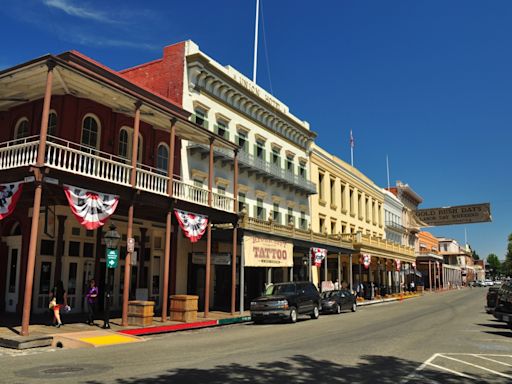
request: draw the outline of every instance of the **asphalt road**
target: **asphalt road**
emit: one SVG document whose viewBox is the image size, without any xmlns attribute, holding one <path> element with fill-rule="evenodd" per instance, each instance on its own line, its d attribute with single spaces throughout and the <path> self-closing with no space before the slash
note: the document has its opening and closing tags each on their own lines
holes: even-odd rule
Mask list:
<svg viewBox="0 0 512 384">
<path fill-rule="evenodd" d="M 68 350 L 64 349 L 12 356 L 0 354 L 0 383 L 116 383 L 120 384 L 143 383 L 263 383 L 267 384 L 312 383 L 512 383 L 512 332 L 483 311 L 486 289 L 475 288 L 425 295 L 419 298 L 379 305 L 362 307 L 355 313 L 347 312 L 340 315 L 326 315 L 317 320 L 304 319 L 295 324 L 244 324 L 148 337 L 147 342 L 90 349 Z"/>
</svg>

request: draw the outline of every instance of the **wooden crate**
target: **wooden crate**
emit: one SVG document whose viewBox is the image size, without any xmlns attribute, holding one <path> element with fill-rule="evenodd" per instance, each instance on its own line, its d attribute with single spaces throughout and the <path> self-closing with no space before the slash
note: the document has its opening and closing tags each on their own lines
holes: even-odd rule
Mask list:
<svg viewBox="0 0 512 384">
<path fill-rule="evenodd" d="M 154 308 L 154 302 L 152 301 L 129 301 L 128 304 L 128 316 L 139 316 L 146 317 L 153 316 Z"/>
<path fill-rule="evenodd" d="M 198 311 L 198 296 L 192 295 L 171 295 L 171 303 L 170 307 L 171 311 Z"/>
<path fill-rule="evenodd" d="M 145 326 L 152 325 L 153 319 L 153 315 L 146 317 L 134 316 L 130 316 L 129 314 L 128 319 L 128 324 L 131 326 Z"/>
<path fill-rule="evenodd" d="M 173 321 L 188 322 L 192 322 L 197 320 L 197 312 L 196 310 L 188 311 L 179 311 L 171 310 L 170 315 L 170 320 Z"/>
</svg>

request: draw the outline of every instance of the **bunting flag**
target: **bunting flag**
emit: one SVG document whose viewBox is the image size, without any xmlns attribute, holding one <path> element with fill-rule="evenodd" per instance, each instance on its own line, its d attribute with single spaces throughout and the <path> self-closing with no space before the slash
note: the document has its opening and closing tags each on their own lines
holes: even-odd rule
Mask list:
<svg viewBox="0 0 512 384">
<path fill-rule="evenodd" d="M 362 257 L 362 264 L 364 265 L 365 269 L 368 269 L 371 263 L 371 255 L 367 254 L 363 254 Z"/>
<path fill-rule="evenodd" d="M 73 186 L 69 185 L 64 185 L 64 190 L 71 209 L 80 224 L 89 230 L 93 230 L 101 226 L 103 226 L 107 219 L 114 213 L 119 201 L 119 197 L 120 196 L 91 191 Z"/>
<path fill-rule="evenodd" d="M 192 243 L 199 241 L 205 232 L 208 224 L 208 217 L 203 215 L 196 214 L 176 209 L 174 211 L 178 222 L 186 237 L 189 238 Z"/>
<path fill-rule="evenodd" d="M 321 266 L 323 259 L 326 258 L 327 254 L 327 250 L 325 249 L 312 247 L 311 249 L 310 247 L 311 258 L 312 256 L 313 265 L 317 267 Z"/>
<path fill-rule="evenodd" d="M 396 272 L 397 271 L 399 272 L 401 269 L 401 261 L 399 259 L 395 259 L 396 268 Z"/>
<path fill-rule="evenodd" d="M 0 220 L 4 219 L 11 214 L 14 210 L 19 199 L 21 195 L 23 181 L 19 181 L 21 182 L 17 182 L 2 184 L 0 184 Z"/>
<path fill-rule="evenodd" d="M 412 266 L 415 270 L 416 266 L 416 262 L 413 262 L 412 265 Z"/>
</svg>

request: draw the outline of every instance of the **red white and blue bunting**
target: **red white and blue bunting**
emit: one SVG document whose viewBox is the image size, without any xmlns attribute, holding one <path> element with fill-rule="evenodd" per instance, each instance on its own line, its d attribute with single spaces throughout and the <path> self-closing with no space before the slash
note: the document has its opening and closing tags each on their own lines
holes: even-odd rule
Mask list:
<svg viewBox="0 0 512 384">
<path fill-rule="evenodd" d="M 401 261 L 399 259 L 395 259 L 396 272 L 397 271 L 399 272 L 401 269 Z"/>
<path fill-rule="evenodd" d="M 313 247 L 311 249 L 310 247 L 311 258 L 312 256 L 313 265 L 318 267 L 321 266 L 323 259 L 327 257 L 327 250 L 325 249 Z"/>
<path fill-rule="evenodd" d="M 64 185 L 64 190 L 71 209 L 80 224 L 89 230 L 93 230 L 103 225 L 114 212 L 119 202 L 119 196 L 92 191 L 69 185 Z"/>
<path fill-rule="evenodd" d="M 2 184 L 0 184 L 0 220 L 4 219 L 11 214 L 14 210 L 19 199 L 21 195 L 23 181 L 19 181 L 21 182 L 17 182 Z"/>
<path fill-rule="evenodd" d="M 205 232 L 208 224 L 208 217 L 203 215 L 196 214 L 176 209 L 174 211 L 178 222 L 186 237 L 189 238 L 192 243 L 199 241 Z"/>
<path fill-rule="evenodd" d="M 361 256 L 363 267 L 364 265 L 365 269 L 368 269 L 371 263 L 371 255 L 369 254 L 362 254 L 362 258 Z"/>
</svg>

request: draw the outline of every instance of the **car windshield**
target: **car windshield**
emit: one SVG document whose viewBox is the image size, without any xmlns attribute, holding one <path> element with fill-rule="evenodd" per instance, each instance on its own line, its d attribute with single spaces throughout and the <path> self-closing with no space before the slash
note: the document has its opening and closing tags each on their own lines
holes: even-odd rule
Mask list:
<svg viewBox="0 0 512 384">
<path fill-rule="evenodd" d="M 325 292 L 322 292 L 321 294 L 321 298 L 326 299 L 331 298 L 335 296 L 336 291 L 329 291 Z"/>
<path fill-rule="evenodd" d="M 295 285 L 289 284 L 283 284 L 281 285 L 271 285 L 266 289 L 265 294 L 266 295 L 288 295 L 295 294 Z"/>
</svg>

